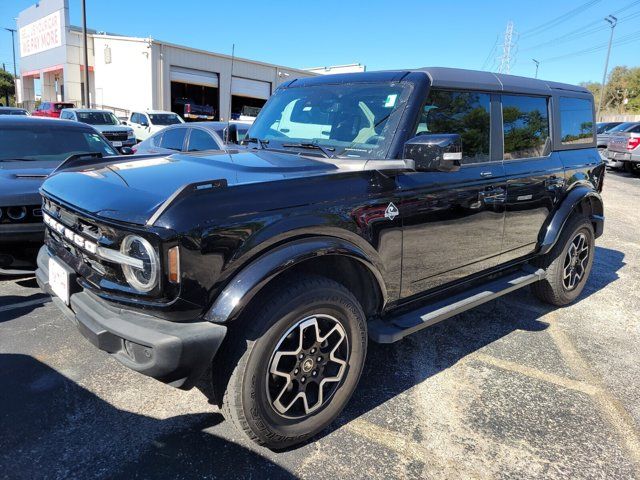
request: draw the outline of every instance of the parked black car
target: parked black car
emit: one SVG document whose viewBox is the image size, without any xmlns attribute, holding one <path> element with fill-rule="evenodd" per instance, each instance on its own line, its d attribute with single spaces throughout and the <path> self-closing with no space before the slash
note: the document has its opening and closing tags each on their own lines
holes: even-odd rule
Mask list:
<svg viewBox="0 0 640 480">
<path fill-rule="evenodd" d="M 419 70 L 359 73 L 292 80 L 282 85 L 264 106 L 244 141 L 247 150 L 150 157 L 115 162 L 96 160 L 92 166 L 66 165 L 42 185 L 48 239 L 39 254 L 37 280 L 65 312 L 75 317 L 82 335 L 132 369 L 183 389 L 209 383 L 226 417 L 258 443 L 277 449 L 302 442 L 328 425 L 341 412 L 357 385 L 367 351 L 367 339 L 388 343 L 528 284 L 540 299 L 553 305 L 566 305 L 580 296 L 592 267 L 595 240 L 603 231 L 602 189 L 605 169 L 596 149 L 593 97 L 585 88 L 493 73 L 438 68 Z"/>
<path fill-rule="evenodd" d="M 63 161 L 70 156 L 88 152 L 105 156 L 117 155 L 114 149 L 91 127 L 73 122 L 24 116 L 7 116 L 0 116 L 0 274 L 23 273 L 25 269 L 33 270 L 37 252 L 44 240 L 44 225 L 42 221 L 41 198 L 38 191 L 44 179 Z"/>
</svg>

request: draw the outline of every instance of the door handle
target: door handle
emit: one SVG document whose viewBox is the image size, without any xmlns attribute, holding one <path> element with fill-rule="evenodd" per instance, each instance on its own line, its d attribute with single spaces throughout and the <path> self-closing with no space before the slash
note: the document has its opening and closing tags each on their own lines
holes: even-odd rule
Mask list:
<svg viewBox="0 0 640 480">
<path fill-rule="evenodd" d="M 554 191 L 560 189 L 564 186 L 564 178 L 553 176 L 551 176 L 544 181 L 545 187 L 546 185 L 547 190 L 552 191 Z"/>
</svg>

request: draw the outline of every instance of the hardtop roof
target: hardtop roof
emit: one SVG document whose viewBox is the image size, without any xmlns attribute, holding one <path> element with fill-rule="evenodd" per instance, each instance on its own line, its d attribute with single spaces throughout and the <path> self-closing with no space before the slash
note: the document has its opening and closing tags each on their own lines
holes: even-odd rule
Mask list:
<svg viewBox="0 0 640 480">
<path fill-rule="evenodd" d="M 503 92 L 528 93 L 547 95 L 561 91 L 580 95 L 591 95 L 590 91 L 584 87 L 569 84 L 518 76 L 482 71 L 442 67 L 426 67 L 414 69 L 337 74 L 297 79 L 290 81 L 283 87 L 317 85 L 329 83 L 349 83 L 383 81 L 400 81 L 410 74 L 415 72 L 424 73 L 429 79 L 432 86 L 437 87 L 443 87 Z"/>
</svg>

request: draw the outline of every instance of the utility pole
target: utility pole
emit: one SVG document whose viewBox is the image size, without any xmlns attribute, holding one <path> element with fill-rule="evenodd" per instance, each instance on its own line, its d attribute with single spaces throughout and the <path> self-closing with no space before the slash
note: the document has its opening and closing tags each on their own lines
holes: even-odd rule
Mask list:
<svg viewBox="0 0 640 480">
<path fill-rule="evenodd" d="M 617 23 L 617 19 L 614 15 L 609 15 L 603 19 L 610 24 L 611 29 L 604 70 L 599 102 L 598 107 L 597 113 L 596 120 L 599 120 L 606 87 L 606 81 L 608 66 L 610 55 L 614 30 Z"/>
<path fill-rule="evenodd" d="M 538 72 L 540 61 L 536 60 L 537 59 L 532 59 L 535 65 L 535 76 L 534 78 L 538 79 Z"/>
<path fill-rule="evenodd" d="M 510 73 L 511 64 L 513 59 L 512 54 L 515 46 L 513 42 L 514 32 L 514 25 L 512 21 L 509 21 L 506 28 L 504 36 L 503 49 L 503 53 L 501 57 L 501 62 L 497 72 L 502 73 Z"/>
<path fill-rule="evenodd" d="M 86 8 L 85 1 L 87 0 L 82 0 L 82 8 L 83 30 L 84 56 L 84 106 L 87 108 L 91 108 L 89 94 L 90 90 L 89 83 L 89 72 L 87 39 L 86 16 Z"/>
<path fill-rule="evenodd" d="M 17 79 L 16 59 L 15 56 L 15 39 L 14 34 L 16 33 L 16 29 L 6 28 L 4 29 L 8 31 L 11 33 L 12 41 L 12 49 L 13 61 L 14 83 L 14 89 L 18 88 L 17 87 L 17 83 L 16 85 Z M 14 99 L 18 99 L 16 90 L 14 94 Z M 3 65 L 3 70 L 4 68 L 4 63 Z"/>
</svg>

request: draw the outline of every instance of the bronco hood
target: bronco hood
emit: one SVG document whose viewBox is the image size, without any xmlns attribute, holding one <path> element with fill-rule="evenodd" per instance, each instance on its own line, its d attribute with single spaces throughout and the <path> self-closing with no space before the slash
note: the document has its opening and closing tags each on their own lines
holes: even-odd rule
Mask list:
<svg viewBox="0 0 640 480">
<path fill-rule="evenodd" d="M 96 164 L 78 169 L 62 170 L 49 177 L 42 187 L 42 193 L 94 215 L 113 220 L 139 224 L 145 224 L 162 204 L 185 185 L 212 180 L 225 180 L 228 186 L 259 182 L 265 182 L 297 177 L 326 174 L 351 168 L 338 163 L 291 154 L 258 150 L 198 154 L 144 157 L 131 157 L 113 162 Z M 350 163 L 355 166 L 356 161 Z"/>
</svg>

